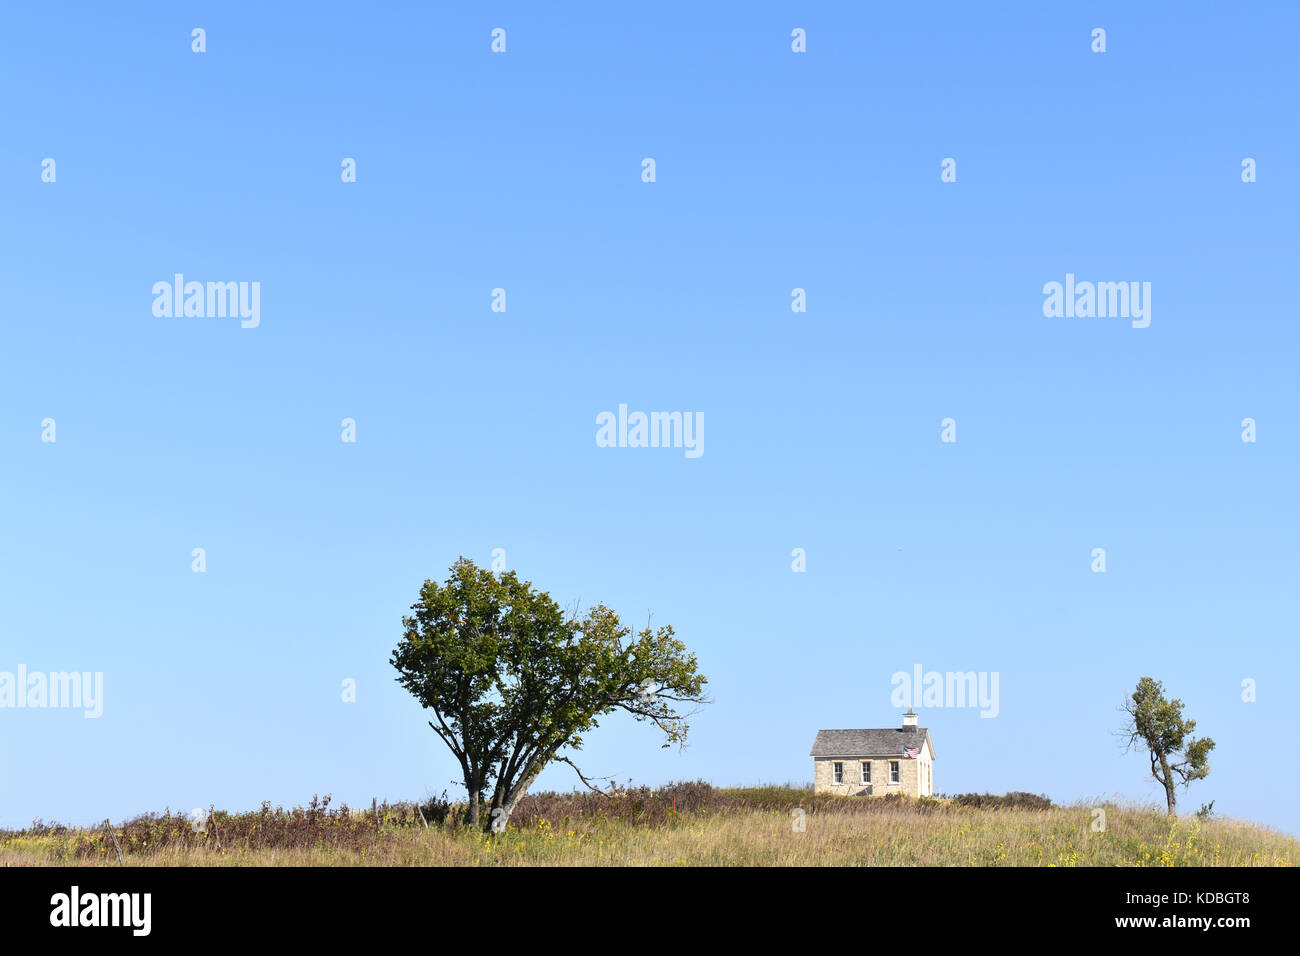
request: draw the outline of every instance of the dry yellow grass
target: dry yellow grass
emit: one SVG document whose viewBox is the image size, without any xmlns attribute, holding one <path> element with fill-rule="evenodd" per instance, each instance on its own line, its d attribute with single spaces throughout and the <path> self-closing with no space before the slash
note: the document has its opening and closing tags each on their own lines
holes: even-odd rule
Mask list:
<svg viewBox="0 0 1300 956">
<path fill-rule="evenodd" d="M 1150 809 L 1106 807 L 1106 832 L 1092 830 L 1093 810 L 1080 806 L 1042 810 L 947 808 L 942 812 L 920 812 L 906 805 L 881 813 L 837 813 L 834 807 L 804 816 L 804 832 L 799 832 L 789 811 L 756 809 L 675 815 L 664 824 L 644 825 L 596 817 L 541 821 L 496 837 L 457 829 L 390 826 L 356 846 L 308 849 L 169 848 L 128 854 L 125 865 L 182 866 L 412 865 L 417 866 L 569 865 L 586 866 L 795 866 L 924 865 L 989 866 L 1290 866 L 1300 861 L 1300 843 L 1274 831 L 1230 820 L 1171 819 Z M 94 830 L 53 834 L 27 833 L 0 840 L 0 865 L 118 865 L 111 844 L 90 858 L 72 856 L 67 849 L 76 835 L 95 840 Z"/>
</svg>

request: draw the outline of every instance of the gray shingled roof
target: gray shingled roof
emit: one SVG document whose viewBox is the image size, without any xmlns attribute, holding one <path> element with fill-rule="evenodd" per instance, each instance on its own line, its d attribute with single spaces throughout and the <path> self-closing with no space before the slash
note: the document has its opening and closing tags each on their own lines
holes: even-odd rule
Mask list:
<svg viewBox="0 0 1300 956">
<path fill-rule="evenodd" d="M 901 754 L 904 746 L 921 746 L 928 738 L 928 729 L 923 727 L 909 728 L 894 727 L 875 729 L 840 729 L 818 730 L 810 755 L 816 757 L 844 756 L 849 757 L 875 757 L 896 756 Z"/>
</svg>

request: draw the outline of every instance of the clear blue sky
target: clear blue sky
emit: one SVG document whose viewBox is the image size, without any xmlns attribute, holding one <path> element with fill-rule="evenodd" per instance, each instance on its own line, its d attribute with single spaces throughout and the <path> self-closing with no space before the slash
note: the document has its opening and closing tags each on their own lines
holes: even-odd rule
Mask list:
<svg viewBox="0 0 1300 956">
<path fill-rule="evenodd" d="M 736 4 L 570 5 L 538 14 L 534 4 L 326 4 L 290 12 L 255 3 L 9 6 L 0 29 L 0 262 L 5 344 L 0 356 L 0 669 L 104 671 L 104 713 L 0 710 L 0 825 L 119 818 L 150 809 L 297 803 L 323 792 L 353 803 L 452 791 L 457 768 L 387 664 L 419 585 L 463 555 L 488 564 L 493 550 L 563 604 L 605 602 L 639 624 L 650 610 L 697 651 L 715 703 L 695 719 L 688 751 L 662 750 L 651 728 L 613 717 L 587 740 L 585 771 L 648 783 L 700 777 L 720 785 L 809 779 L 816 729 L 892 725 L 891 674 L 913 669 L 999 672 L 1000 714 L 928 708 L 940 791 L 1042 791 L 1059 800 L 1160 797 L 1141 757 L 1120 753 L 1118 705 L 1144 673 L 1162 679 L 1216 743 L 1210 776 L 1181 800 L 1297 832 L 1297 571 L 1300 567 L 1296 297 L 1298 167 L 1296 6 L 1094 3 L 943 6 Z M 151 286 L 179 271 L 190 279 L 260 281 L 261 323 L 153 316 Z M 618 407 L 703 412 L 706 451 L 597 448 L 595 416 Z M 1152 321 L 1044 318 L 1042 286 L 1065 278 L 1152 282 Z M 539 786 L 568 790 L 577 778 L 559 766 Z M 790 52 L 792 28 L 807 30 L 807 54 Z M 490 52 L 492 28 L 507 29 L 507 53 Z M 340 182 L 342 158 L 357 159 L 357 183 Z M 943 158 L 957 159 L 958 182 L 940 183 Z M 207 53 L 191 53 L 191 28 L 206 29 Z M 1092 28 L 1107 29 L 1107 53 L 1090 51 Z M 808 312 L 791 312 L 792 288 L 807 289 Z M 1241 182 L 1242 158 L 1257 160 L 1258 182 Z M 807 549 L 807 573 L 790 571 L 794 547 Z M 357 443 L 340 441 L 342 418 L 357 421 Z M 939 441 L 945 417 L 957 420 L 958 442 Z M 495 287 L 507 289 L 507 313 L 489 310 Z M 1240 441 L 1244 417 L 1257 420 L 1257 443 Z M 657 182 L 641 182 L 642 158 L 657 160 Z M 343 679 L 357 680 L 357 703 L 339 700 Z M 1107 549 L 1107 573 L 1090 571 L 1096 547 Z"/>
</svg>

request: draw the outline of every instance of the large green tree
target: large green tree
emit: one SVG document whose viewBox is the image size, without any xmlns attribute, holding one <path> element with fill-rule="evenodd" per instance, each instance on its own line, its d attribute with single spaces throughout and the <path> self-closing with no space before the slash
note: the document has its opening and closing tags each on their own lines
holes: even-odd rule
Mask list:
<svg viewBox="0 0 1300 956">
<path fill-rule="evenodd" d="M 469 824 L 502 831 L 517 803 L 543 769 L 555 762 L 569 763 L 586 786 L 596 789 L 570 755 L 582 748 L 583 734 L 595 727 L 599 717 L 622 710 L 661 729 L 668 745 L 685 743 L 691 711 L 681 708 L 707 702 L 696 660 L 668 625 L 633 633 L 610 608 L 598 604 L 584 615 L 566 614 L 550 597 L 509 571 L 498 575 L 462 557 L 454 564 L 445 583 L 426 580 L 410 615 L 403 617 L 404 635 L 390 658 L 400 681 L 435 718 L 428 723 L 458 760 L 469 799 Z"/>
<path fill-rule="evenodd" d="M 1182 716 L 1183 704 L 1181 699 L 1167 700 L 1162 682 L 1143 676 L 1122 708 L 1129 718 L 1121 733 L 1127 738 L 1127 750 L 1144 749 L 1148 753 L 1152 775 L 1165 791 L 1169 816 L 1175 815 L 1176 806 L 1175 785 L 1180 784 L 1186 788 L 1192 781 L 1204 778 L 1210 771 L 1208 755 L 1215 745 L 1213 739 L 1192 737 L 1196 722 Z"/>
</svg>

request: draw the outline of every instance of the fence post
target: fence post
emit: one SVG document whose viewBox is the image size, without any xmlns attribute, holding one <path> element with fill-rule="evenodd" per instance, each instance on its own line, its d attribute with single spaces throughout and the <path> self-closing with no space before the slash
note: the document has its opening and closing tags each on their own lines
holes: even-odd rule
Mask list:
<svg viewBox="0 0 1300 956">
<path fill-rule="evenodd" d="M 119 843 L 116 836 L 115 831 L 111 826 L 110 820 L 107 817 L 104 822 L 104 826 L 108 831 L 112 838 L 117 857 L 120 865 L 124 865 L 123 858 Z"/>
<path fill-rule="evenodd" d="M 215 817 L 215 805 L 210 803 L 209 817 L 218 851 L 223 852 L 224 850 L 221 841 Z"/>
</svg>

